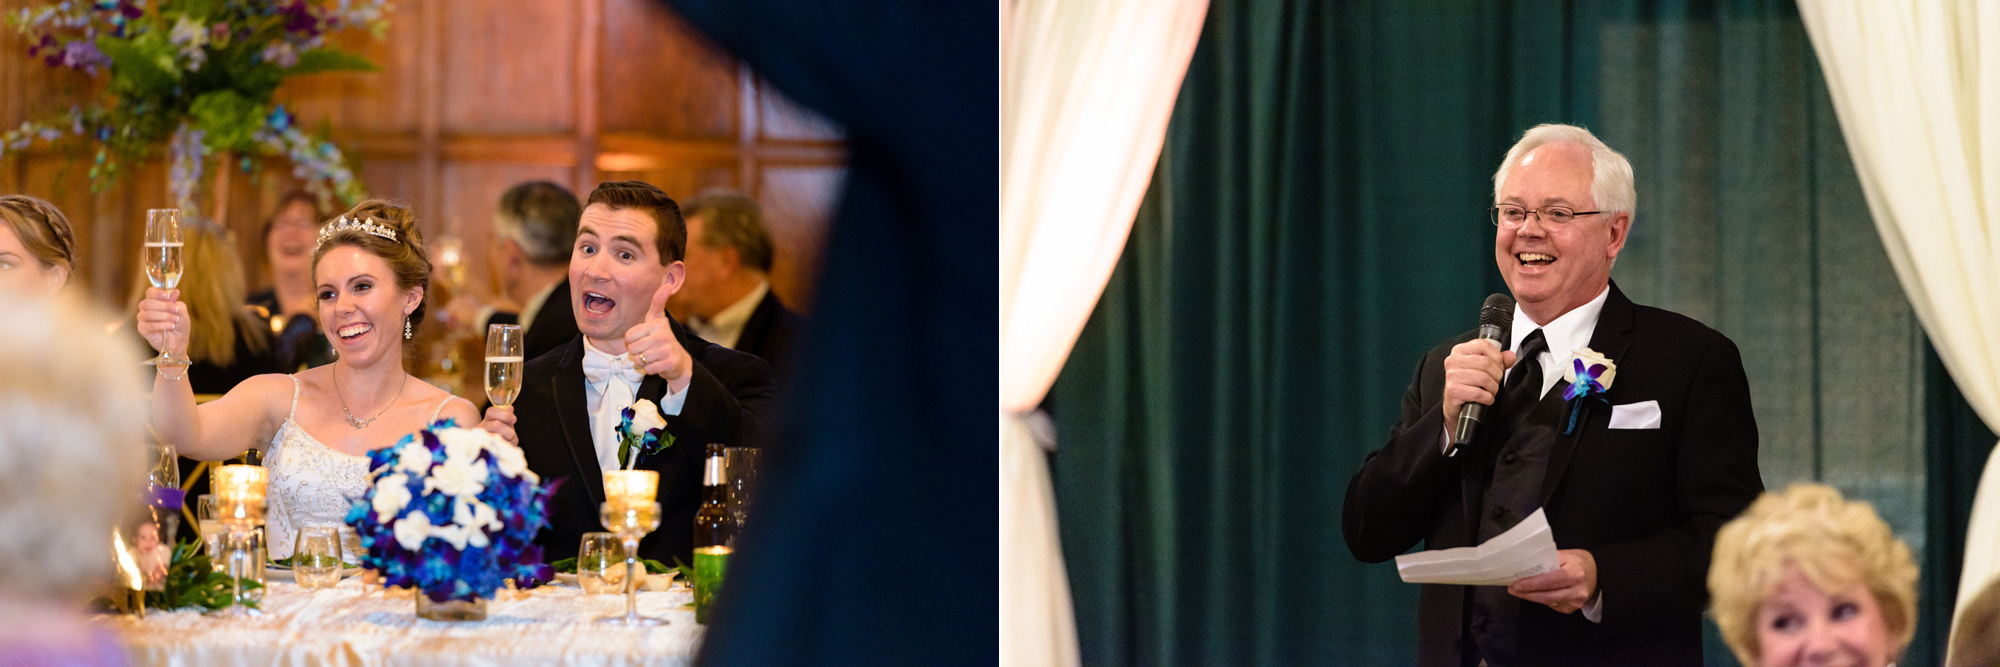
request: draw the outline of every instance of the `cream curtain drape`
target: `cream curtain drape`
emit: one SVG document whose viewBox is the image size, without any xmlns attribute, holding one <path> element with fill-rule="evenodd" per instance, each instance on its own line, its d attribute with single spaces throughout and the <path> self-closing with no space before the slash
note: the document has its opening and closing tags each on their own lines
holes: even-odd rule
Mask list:
<svg viewBox="0 0 2000 667">
<path fill-rule="evenodd" d="M 1000 590 L 1000 661 L 1002 665 L 1074 665 L 1079 662 L 1073 613 L 1057 535 L 1053 495 L 1043 450 L 1027 418 L 1053 382 L 1118 259 L 1161 149 L 1167 123 L 1206 13 L 1207 0 L 1002 0 L 1001 219 Z"/>
<path fill-rule="evenodd" d="M 1832 100 L 1876 225 L 1906 295 L 1959 389 L 1988 426 L 2000 431 L 2000 4 L 1971 0 L 1880 2 L 1873 0 L 1800 0 L 1800 12 L 1826 76 Z M 2000 571 L 2000 458 L 1989 458 L 1974 502 L 1958 596 L 1960 608 Z"/>
</svg>

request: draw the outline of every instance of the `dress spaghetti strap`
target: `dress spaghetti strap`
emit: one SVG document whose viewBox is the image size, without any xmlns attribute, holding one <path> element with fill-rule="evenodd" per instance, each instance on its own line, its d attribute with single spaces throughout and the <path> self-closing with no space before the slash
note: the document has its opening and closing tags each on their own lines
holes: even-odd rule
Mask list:
<svg viewBox="0 0 2000 667">
<path fill-rule="evenodd" d="M 431 423 L 435 423 L 441 414 L 443 408 L 450 403 L 450 401 L 459 397 L 452 395 L 446 398 L 438 405 L 429 421 Z"/>
<path fill-rule="evenodd" d="M 288 377 L 294 381 L 294 396 L 290 412 L 286 421 L 295 421 L 296 408 L 300 392 L 301 383 L 295 375 L 288 375 Z"/>
</svg>

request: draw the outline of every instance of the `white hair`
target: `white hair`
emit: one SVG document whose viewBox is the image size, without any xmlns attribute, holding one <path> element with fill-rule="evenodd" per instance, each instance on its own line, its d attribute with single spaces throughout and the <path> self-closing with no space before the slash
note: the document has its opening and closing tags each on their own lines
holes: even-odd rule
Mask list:
<svg viewBox="0 0 2000 667">
<path fill-rule="evenodd" d="M 1632 215 L 1637 207 L 1633 171 L 1628 160 L 1582 127 L 1559 124 L 1543 124 L 1528 130 L 1509 151 L 1494 176 L 1494 200 L 1499 202 L 1504 181 L 1521 157 L 1533 150 L 1547 144 L 1570 143 L 1588 148 L 1592 158 L 1593 175 L 1591 187 L 1591 194 L 1597 209 L 1607 214 L 1624 213 Z"/>
<path fill-rule="evenodd" d="M 0 290 L 0 388 L 0 537 L 0 562 L 8 565 L 7 577 L 0 577 L 0 599 L 53 600 L 73 598 L 112 574 L 111 536 L 114 526 L 138 508 L 143 479 L 145 409 L 139 383 L 144 367 L 130 341 L 108 334 L 105 324 L 111 317 L 64 300 L 32 298 Z"/>
</svg>

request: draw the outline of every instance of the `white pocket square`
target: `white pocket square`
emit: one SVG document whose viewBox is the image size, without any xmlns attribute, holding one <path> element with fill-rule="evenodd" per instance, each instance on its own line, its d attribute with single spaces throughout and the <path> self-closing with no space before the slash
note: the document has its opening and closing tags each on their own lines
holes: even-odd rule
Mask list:
<svg viewBox="0 0 2000 667">
<path fill-rule="evenodd" d="M 1661 415 L 1658 402 L 1653 400 L 1636 403 L 1612 406 L 1609 429 L 1661 429 Z"/>
</svg>

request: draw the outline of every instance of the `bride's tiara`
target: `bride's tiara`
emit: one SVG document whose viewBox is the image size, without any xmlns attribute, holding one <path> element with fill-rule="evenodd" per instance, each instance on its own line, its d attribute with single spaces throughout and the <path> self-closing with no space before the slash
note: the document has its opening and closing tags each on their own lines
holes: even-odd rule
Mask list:
<svg viewBox="0 0 2000 667">
<path fill-rule="evenodd" d="M 319 233 L 316 246 L 324 246 L 335 234 L 351 229 L 365 232 L 392 241 L 397 239 L 396 232 L 386 226 L 367 219 L 353 219 L 343 215 L 322 228 Z"/>
</svg>

